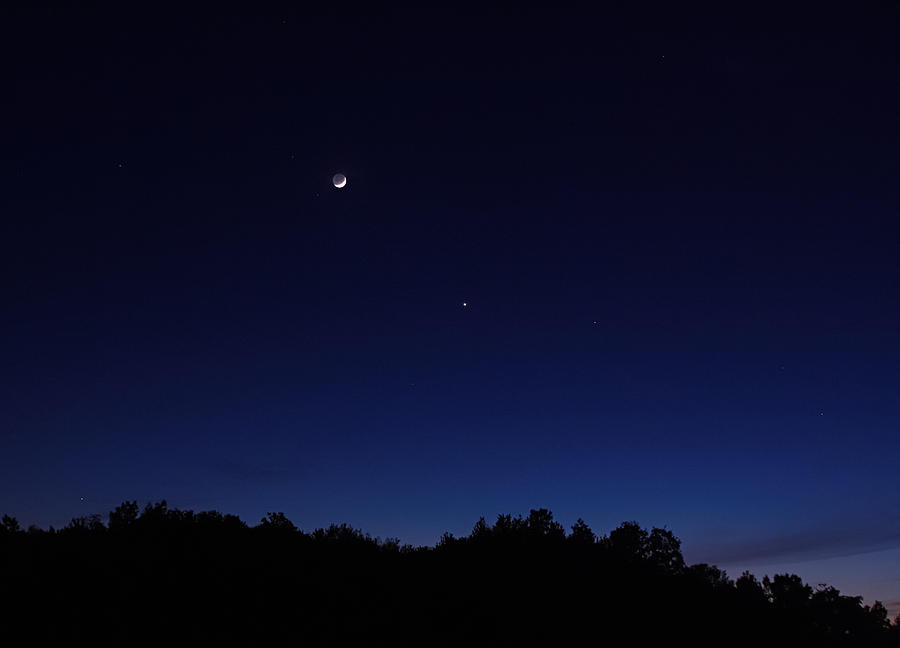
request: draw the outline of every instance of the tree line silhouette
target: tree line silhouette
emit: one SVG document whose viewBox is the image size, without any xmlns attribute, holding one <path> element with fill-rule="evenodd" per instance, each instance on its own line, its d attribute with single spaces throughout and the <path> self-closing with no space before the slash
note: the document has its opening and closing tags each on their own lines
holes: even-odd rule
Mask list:
<svg viewBox="0 0 900 648">
<path fill-rule="evenodd" d="M 683 640 L 693 645 L 740 646 L 900 646 L 900 616 L 891 624 L 883 604 L 862 605 L 862 597 L 844 595 L 831 586 L 810 587 L 794 574 L 779 574 L 759 580 L 747 571 L 734 581 L 712 564 L 685 564 L 679 539 L 669 530 L 626 522 L 600 538 L 580 518 L 567 534 L 548 509 L 532 509 L 527 517 L 500 514 L 491 526 L 481 517 L 466 537 L 445 533 L 434 547 L 415 547 L 392 538 L 381 540 L 345 524 L 303 532 L 281 512 L 270 513 L 253 528 L 234 515 L 169 508 L 165 500 L 139 508 L 137 501 L 126 501 L 109 513 L 106 525 L 99 514 L 74 518 L 62 529 L 21 528 L 16 519 L 4 514 L 0 528 L 0 636 L 21 636 L 31 645 L 82 640 L 91 645 L 189 645 L 416 646 L 543 646 L 660 645 Z"/>
</svg>

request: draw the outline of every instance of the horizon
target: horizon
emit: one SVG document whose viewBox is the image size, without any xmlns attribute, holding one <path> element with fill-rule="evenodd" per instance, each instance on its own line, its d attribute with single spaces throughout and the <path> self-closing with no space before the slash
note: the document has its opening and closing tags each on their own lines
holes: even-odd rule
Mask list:
<svg viewBox="0 0 900 648">
<path fill-rule="evenodd" d="M 878 601 L 886 607 L 891 618 L 900 615 L 900 601 L 891 600 L 892 584 L 891 580 L 878 578 L 880 565 L 893 560 L 900 560 L 900 549 L 891 546 L 871 548 L 850 547 L 833 555 L 810 549 L 796 542 L 796 535 L 791 547 L 782 551 L 761 552 L 755 556 L 739 550 L 723 560 L 716 560 L 715 554 L 694 549 L 675 529 L 659 526 L 670 531 L 681 541 L 686 564 L 709 564 L 722 569 L 732 581 L 748 570 L 761 581 L 764 576 L 773 577 L 777 574 L 796 574 L 806 583 L 814 587 L 826 585 L 837 588 L 843 595 L 858 596 L 860 587 L 865 587 L 869 593 L 862 596 L 864 604 L 871 605 Z M 524 517 L 525 512 L 501 511 L 493 515 L 479 515 L 467 528 L 445 529 L 434 536 L 433 540 L 412 540 L 387 530 L 383 533 L 371 533 L 369 529 L 352 521 L 329 518 L 325 521 L 313 522 L 308 524 L 275 507 L 251 519 L 225 510 L 182 507 L 164 499 L 156 501 L 125 500 L 121 502 L 137 501 L 139 510 L 143 511 L 145 507 L 165 501 L 170 510 L 182 510 L 197 513 L 212 511 L 234 515 L 250 527 L 259 526 L 272 513 L 282 513 L 304 534 L 319 529 L 326 529 L 333 524 L 345 524 L 379 541 L 396 538 L 402 546 L 408 544 L 417 548 L 435 548 L 446 532 L 457 538 L 467 536 L 481 517 L 490 525 L 501 515 Z M 60 530 L 73 519 L 96 514 L 106 525 L 114 506 L 104 513 L 84 513 L 65 520 L 56 525 L 33 525 L 45 530 Z M 657 526 L 643 524 L 641 520 L 624 520 L 603 530 L 592 524 L 590 520 L 584 520 L 599 538 L 608 536 L 610 531 L 627 522 L 636 522 L 648 530 Z M 572 526 L 581 516 L 564 521 L 547 509 L 569 534 Z M 24 531 L 32 525 L 17 518 Z M 874 561 L 865 559 L 868 554 L 879 554 Z"/>
</svg>

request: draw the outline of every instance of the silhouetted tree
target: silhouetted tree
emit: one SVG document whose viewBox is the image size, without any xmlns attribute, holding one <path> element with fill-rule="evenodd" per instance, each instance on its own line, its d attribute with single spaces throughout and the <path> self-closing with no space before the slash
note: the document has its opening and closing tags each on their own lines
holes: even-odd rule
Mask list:
<svg viewBox="0 0 900 648">
<path fill-rule="evenodd" d="M 475 524 L 469 538 L 474 541 L 483 541 L 488 539 L 491 535 L 491 528 L 487 525 L 484 517 L 482 515 Z"/>
<path fill-rule="evenodd" d="M 812 588 L 802 582 L 799 576 L 792 574 L 777 574 L 771 579 L 766 575 L 763 580 L 763 586 L 768 599 L 776 608 L 784 610 L 799 610 L 807 608 L 812 594 Z"/>
<path fill-rule="evenodd" d="M 519 535 L 519 532 L 525 528 L 526 524 L 521 515 L 514 518 L 509 514 L 498 514 L 497 519 L 491 530 L 494 537 L 499 538 L 511 538 Z"/>
<path fill-rule="evenodd" d="M 269 512 L 266 518 L 262 518 L 260 526 L 261 528 L 284 532 L 293 532 L 297 531 L 297 527 L 287 518 L 283 512 L 276 512 L 278 513 Z"/>
<path fill-rule="evenodd" d="M 742 599 L 752 605 L 767 603 L 767 596 L 762 584 L 757 579 L 753 574 L 745 570 L 735 583 L 737 593 Z"/>
<path fill-rule="evenodd" d="M 109 515 L 108 526 L 111 531 L 118 531 L 130 527 L 137 521 L 139 514 L 139 509 L 137 501 L 125 501 L 114 509 Z"/>
<path fill-rule="evenodd" d="M 597 539 L 596 535 L 588 525 L 579 517 L 576 522 L 571 527 L 571 532 L 567 538 L 572 544 L 580 546 L 591 546 L 595 544 Z"/>
<path fill-rule="evenodd" d="M 565 536 L 564 528 L 557 522 L 553 521 L 553 515 L 549 510 L 542 508 L 540 509 L 531 509 L 528 516 L 525 521 L 525 527 L 529 536 L 535 538 L 554 540 L 563 540 Z"/>
<path fill-rule="evenodd" d="M 689 566 L 686 570 L 689 577 L 697 581 L 707 584 L 716 589 L 729 589 L 734 585 L 728 577 L 725 571 L 714 566 L 702 563 Z"/>
<path fill-rule="evenodd" d="M 890 626 L 890 623 L 888 619 L 888 611 L 881 601 L 876 600 L 869 610 L 870 624 L 879 631 L 887 630 Z"/>
<path fill-rule="evenodd" d="M 324 543 L 335 545 L 356 546 L 354 547 L 367 546 L 376 547 L 377 543 L 370 535 L 344 523 L 339 525 L 335 524 L 331 524 L 327 529 L 320 528 L 313 531 L 311 535 L 313 539 L 320 543 Z"/>
<path fill-rule="evenodd" d="M 376 538 L 379 548 L 383 550 L 390 553 L 395 553 L 400 551 L 400 542 L 399 538 L 393 537 L 389 537 L 382 540 Z"/>
<path fill-rule="evenodd" d="M 681 543 L 670 530 L 658 528 L 653 528 L 646 540 L 646 554 L 651 564 L 666 572 L 673 573 L 680 572 L 686 566 L 680 549 Z"/>
<path fill-rule="evenodd" d="M 452 533 L 448 532 L 444 532 L 436 545 L 436 548 L 447 548 L 452 546 L 456 544 L 457 540 Z M 481 520 L 483 523 L 483 518 Z"/>
<path fill-rule="evenodd" d="M 97 533 L 107 530 L 103 524 L 99 514 L 91 514 L 91 515 L 72 518 L 72 519 L 61 531 L 64 533 Z"/>
<path fill-rule="evenodd" d="M 636 522 L 632 521 L 623 523 L 609 534 L 607 544 L 610 551 L 619 559 L 630 562 L 638 561 L 643 562 L 647 560 L 649 552 L 648 545 L 648 533 Z"/>
<path fill-rule="evenodd" d="M 168 515 L 168 508 L 166 500 L 163 500 L 154 504 L 149 503 L 146 505 L 138 519 L 142 525 L 160 525 L 166 522 Z"/>
<path fill-rule="evenodd" d="M 20 532 L 21 531 L 19 523 L 17 519 L 8 515 L 4 514 L 0 523 L 0 534 L 12 535 Z"/>
</svg>

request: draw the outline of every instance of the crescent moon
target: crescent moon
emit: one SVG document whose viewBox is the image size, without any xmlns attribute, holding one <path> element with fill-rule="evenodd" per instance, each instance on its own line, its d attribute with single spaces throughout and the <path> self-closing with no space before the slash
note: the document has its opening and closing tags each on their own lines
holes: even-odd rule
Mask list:
<svg viewBox="0 0 900 648">
<path fill-rule="evenodd" d="M 333 185 L 337 188 L 343 188 L 347 183 L 347 177 L 343 174 L 339 173 L 334 175 L 332 179 Z"/>
</svg>

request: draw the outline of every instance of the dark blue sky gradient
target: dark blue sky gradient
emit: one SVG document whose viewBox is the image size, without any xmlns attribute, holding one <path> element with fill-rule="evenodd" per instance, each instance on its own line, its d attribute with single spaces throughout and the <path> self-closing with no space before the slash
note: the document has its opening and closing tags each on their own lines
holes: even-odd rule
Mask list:
<svg viewBox="0 0 900 648">
<path fill-rule="evenodd" d="M 433 544 L 442 532 L 467 533 L 478 517 L 548 506 L 567 526 L 580 516 L 603 534 L 625 519 L 675 530 L 689 560 L 715 562 L 730 572 L 786 564 L 812 583 L 825 581 L 900 611 L 900 500 L 897 477 L 900 365 L 900 230 L 897 11 L 886 4 L 833 13 L 753 7 L 666 14 L 648 5 L 639 14 L 513 9 L 262 10 L 258 13 L 132 14 L 128 10 L 26 9 L 0 20 L 11 114 L 4 120 L 0 238 L 0 510 L 45 527 L 131 499 L 236 513 L 249 522 L 281 509 L 303 529 L 339 521 L 416 544 Z M 343 191 L 329 185 L 338 170 L 350 178 Z"/>
</svg>

